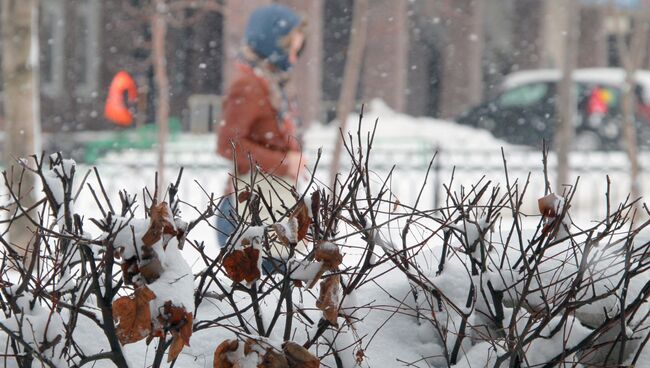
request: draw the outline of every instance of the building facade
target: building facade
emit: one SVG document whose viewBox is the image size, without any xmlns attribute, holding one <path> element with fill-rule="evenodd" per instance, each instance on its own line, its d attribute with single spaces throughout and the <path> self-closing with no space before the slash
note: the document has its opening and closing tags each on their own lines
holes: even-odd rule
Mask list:
<svg viewBox="0 0 650 368">
<path fill-rule="evenodd" d="M 560 0 L 370 0 L 368 12 L 368 35 L 357 97 L 359 104 L 380 97 L 393 109 L 411 114 L 448 118 L 456 116 L 497 91 L 503 75 L 521 69 L 556 67 L 561 56 L 561 42 L 557 25 L 562 14 Z M 145 5 L 149 0 L 42 0 L 40 10 L 42 121 L 44 130 L 53 132 L 110 129 L 114 127 L 103 119 L 103 107 L 110 80 L 120 70 L 126 70 L 135 76 L 142 94 L 139 121 L 143 124 L 153 122 L 154 91 L 149 20 Z M 239 49 L 248 15 L 256 7 L 267 4 L 272 0 L 222 0 L 220 12 L 185 9 L 170 13 L 170 25 L 167 37 L 167 66 L 171 87 L 171 113 L 187 126 L 190 114 L 189 100 L 192 95 L 220 96 L 231 77 L 232 61 Z M 304 121 L 327 121 L 333 118 L 342 80 L 352 21 L 353 0 L 277 0 L 300 11 L 308 23 L 308 42 L 302 59 L 296 69 L 291 88 L 299 100 Z M 599 4 L 585 4 L 581 7 L 579 67 L 616 65 L 606 9 Z"/>
</svg>

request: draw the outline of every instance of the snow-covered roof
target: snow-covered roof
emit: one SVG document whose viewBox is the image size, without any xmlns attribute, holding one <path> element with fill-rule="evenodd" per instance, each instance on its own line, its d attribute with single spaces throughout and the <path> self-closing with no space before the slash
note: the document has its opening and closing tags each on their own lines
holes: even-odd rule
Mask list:
<svg viewBox="0 0 650 368">
<path fill-rule="evenodd" d="M 573 76 L 574 81 L 585 83 L 595 83 L 613 86 L 619 86 L 624 82 L 625 76 L 625 71 L 620 68 L 586 68 L 575 70 Z M 508 89 L 531 83 L 549 81 L 558 81 L 561 77 L 561 71 L 557 69 L 540 69 L 538 70 L 529 70 L 516 72 L 506 76 L 502 84 L 502 89 Z M 642 87 L 644 100 L 650 102 L 650 71 L 646 70 L 638 70 L 636 73 L 636 81 Z"/>
</svg>

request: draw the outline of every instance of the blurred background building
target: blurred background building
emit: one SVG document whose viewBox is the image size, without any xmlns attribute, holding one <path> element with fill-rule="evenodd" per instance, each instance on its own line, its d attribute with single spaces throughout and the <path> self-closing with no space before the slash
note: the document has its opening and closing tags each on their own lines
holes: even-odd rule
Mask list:
<svg viewBox="0 0 650 368">
<path fill-rule="evenodd" d="M 453 117 L 495 93 L 503 76 L 516 70 L 558 67 L 563 50 L 557 30 L 566 15 L 559 0 L 373 0 L 369 2 L 367 44 L 357 97 L 360 102 L 379 97 L 395 110 L 418 116 Z M 140 0 L 42 0 L 40 12 L 42 117 L 43 130 L 53 132 L 113 129 L 101 116 L 109 83 L 116 72 L 123 69 L 134 75 L 144 98 L 140 103 L 140 124 L 154 122 L 150 22 L 138 11 Z M 228 81 L 232 59 L 238 51 L 248 13 L 271 0 L 223 0 L 221 12 L 185 10 L 169 30 L 167 40 L 167 65 L 171 86 L 171 114 L 188 130 L 193 123 L 191 110 L 211 107 L 208 124 L 193 129 L 209 129 L 219 117 L 219 97 Z M 352 17 L 353 0 L 280 0 L 303 13 L 309 24 L 309 37 L 305 54 L 295 75 L 293 88 L 301 102 L 303 118 L 308 121 L 328 121 L 332 119 L 341 84 Z M 628 18 L 610 16 L 611 1 L 583 0 L 580 7 L 580 34 L 578 67 L 617 66 L 621 63 L 616 53 L 614 32 L 625 32 Z M 619 0 L 616 5 L 634 11 L 641 0 Z M 643 67 L 650 67 L 650 60 L 644 60 Z"/>
</svg>

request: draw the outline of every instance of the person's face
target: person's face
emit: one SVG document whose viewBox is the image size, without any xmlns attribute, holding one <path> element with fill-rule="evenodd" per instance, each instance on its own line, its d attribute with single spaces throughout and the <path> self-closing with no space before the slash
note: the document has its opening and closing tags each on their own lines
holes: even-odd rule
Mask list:
<svg viewBox="0 0 650 368">
<path fill-rule="evenodd" d="M 289 57 L 289 61 L 292 65 L 296 64 L 301 52 L 305 42 L 305 37 L 304 33 L 300 31 L 292 32 L 290 36 L 289 49 L 288 55 Z"/>
</svg>

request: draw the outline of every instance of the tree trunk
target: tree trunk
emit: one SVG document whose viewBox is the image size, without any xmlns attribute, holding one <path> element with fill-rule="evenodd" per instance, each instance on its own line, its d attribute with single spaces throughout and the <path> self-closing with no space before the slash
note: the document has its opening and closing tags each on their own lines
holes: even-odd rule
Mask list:
<svg viewBox="0 0 650 368">
<path fill-rule="evenodd" d="M 623 133 L 625 149 L 630 163 L 630 194 L 633 200 L 640 197 L 640 185 L 638 176 L 639 172 L 639 166 L 637 144 L 637 136 L 635 124 L 636 116 L 635 118 L 636 105 L 634 88 L 635 84 L 635 69 L 626 69 L 625 88 L 623 88 L 622 104 L 623 124 Z"/>
<path fill-rule="evenodd" d="M 567 0 L 565 6 L 566 18 L 564 30 L 558 28 L 557 32 L 561 32 L 565 31 L 562 73 L 562 79 L 559 86 L 556 108 L 557 122 L 555 130 L 555 148 L 557 156 L 557 176 L 556 191 L 561 193 L 563 185 L 568 184 L 569 176 L 569 153 L 571 144 L 574 134 L 574 127 L 573 123 L 576 106 L 575 95 L 572 90 L 574 85 L 572 77 L 576 62 L 576 49 L 578 37 L 578 30 L 576 17 L 579 17 L 578 6 L 576 0 Z"/>
<path fill-rule="evenodd" d="M 170 91 L 169 82 L 167 74 L 166 50 L 165 41 L 166 43 L 167 22 L 165 18 L 167 7 L 167 3 L 163 0 L 156 0 L 154 4 L 154 12 L 152 16 L 152 22 L 151 26 L 152 30 L 153 60 L 156 89 L 156 123 L 158 130 L 158 183 L 160 190 L 164 191 L 166 187 L 165 180 L 165 148 L 168 135 L 169 108 L 169 97 Z"/>
<path fill-rule="evenodd" d="M 623 136 L 625 149 L 630 163 L 630 194 L 633 200 L 641 197 L 641 191 L 639 179 L 639 167 L 636 126 L 636 82 L 635 77 L 637 69 L 640 67 L 647 50 L 647 33 L 649 29 L 646 17 L 648 11 L 644 8 L 642 12 L 638 12 L 634 24 L 634 28 L 630 47 L 626 45 L 623 33 L 619 33 L 617 37 L 617 46 L 619 54 L 626 72 L 624 84 L 621 89 L 623 92 L 621 106 L 623 117 Z"/>
<path fill-rule="evenodd" d="M 5 168 L 10 175 L 10 166 L 14 164 L 16 159 L 40 153 L 41 147 L 40 106 L 38 78 L 39 73 L 38 12 L 38 0 L 2 0 L 2 70 L 4 83 L 5 135 L 5 149 L 4 154 Z M 31 247 L 30 243 L 33 234 L 27 230 L 30 222 L 23 218 L 19 218 L 10 225 L 9 240 L 16 251 L 24 255 L 27 263 L 31 257 Z M 26 172 L 22 180 L 19 195 L 23 206 L 27 207 L 34 203 L 38 187 L 36 176 Z M 13 190 L 17 191 L 20 177 L 20 170 L 14 170 L 14 176 L 9 178 L 14 181 Z"/>
<path fill-rule="evenodd" d="M 141 75 L 136 78 L 136 83 L 138 90 L 137 112 L 135 121 L 136 129 L 142 128 L 147 122 L 148 101 L 149 89 L 149 82 L 147 77 Z"/>
<path fill-rule="evenodd" d="M 346 133 L 347 119 L 349 115 L 354 107 L 364 52 L 368 21 L 367 16 L 368 0 L 355 0 L 353 14 L 351 34 L 347 52 L 342 85 L 337 106 L 337 119 L 341 132 Z M 340 166 L 340 159 L 343 143 L 341 135 L 337 134 L 336 141 L 331 164 L 330 177 L 331 187 L 333 188 Z"/>
<path fill-rule="evenodd" d="M 518 66 L 518 70 L 538 69 L 543 66 L 543 56 L 544 9 L 545 3 L 539 0 L 518 0 L 513 3 L 513 10 L 514 18 L 512 35 L 513 39 L 513 46 L 519 51 L 512 54 L 512 59 L 514 64 Z"/>
</svg>

